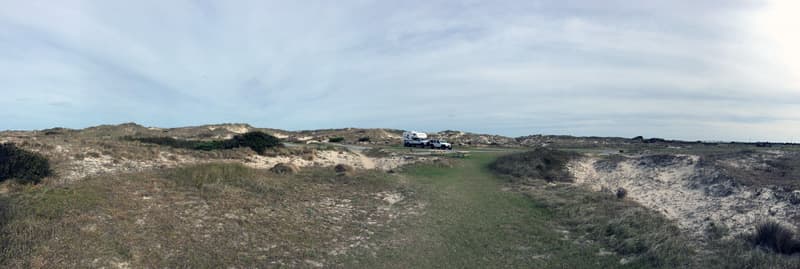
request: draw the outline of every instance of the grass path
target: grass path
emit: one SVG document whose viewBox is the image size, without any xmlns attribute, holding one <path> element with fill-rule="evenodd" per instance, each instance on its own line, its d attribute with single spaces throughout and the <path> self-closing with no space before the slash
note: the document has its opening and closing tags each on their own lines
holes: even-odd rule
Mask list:
<svg viewBox="0 0 800 269">
<path fill-rule="evenodd" d="M 552 212 L 521 194 L 502 191 L 502 181 L 489 172 L 487 166 L 497 154 L 477 154 L 453 168 L 429 166 L 418 167 L 406 173 L 412 185 L 418 190 L 420 198 L 429 202 L 425 214 L 402 223 L 398 229 L 375 239 L 393 241 L 392 247 L 385 248 L 374 255 L 363 255 L 352 259 L 352 265 L 359 267 L 435 268 L 603 268 L 619 266 L 619 256 L 598 256 L 599 247 L 590 243 L 576 244 L 574 240 L 565 240 L 565 233 L 555 227 Z"/>
</svg>

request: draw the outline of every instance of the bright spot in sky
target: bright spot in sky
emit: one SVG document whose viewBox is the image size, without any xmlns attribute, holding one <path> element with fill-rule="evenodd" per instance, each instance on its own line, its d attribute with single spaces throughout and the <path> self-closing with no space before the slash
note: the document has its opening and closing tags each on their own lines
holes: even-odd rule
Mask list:
<svg viewBox="0 0 800 269">
<path fill-rule="evenodd" d="M 799 91 L 800 83 L 800 1 L 792 0 L 770 0 L 763 6 L 759 12 L 754 13 L 753 20 L 753 30 L 755 35 L 760 38 L 763 43 L 762 52 L 772 61 L 779 66 L 785 67 L 792 85 L 785 85 L 795 91 Z"/>
</svg>

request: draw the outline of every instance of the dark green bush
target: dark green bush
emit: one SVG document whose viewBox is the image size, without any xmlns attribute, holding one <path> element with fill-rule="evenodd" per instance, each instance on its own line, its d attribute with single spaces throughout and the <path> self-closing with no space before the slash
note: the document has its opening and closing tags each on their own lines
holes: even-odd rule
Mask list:
<svg viewBox="0 0 800 269">
<path fill-rule="evenodd" d="M 39 183 L 42 178 L 52 175 L 52 171 L 50 168 L 49 161 L 43 156 L 39 154 L 21 149 L 10 143 L 0 144 L 0 182 L 13 178 L 17 180 L 21 183 Z"/>
<path fill-rule="evenodd" d="M 624 188 L 621 187 L 617 189 L 615 193 L 617 198 L 620 199 L 624 199 L 627 195 L 627 190 Z"/>
<path fill-rule="evenodd" d="M 226 142 L 224 146 L 227 147 L 248 147 L 260 154 L 264 154 L 267 148 L 270 148 L 282 145 L 279 139 L 271 135 L 261 132 L 255 131 L 257 132 L 251 132 L 236 136 L 232 139 Z"/>
<path fill-rule="evenodd" d="M 209 151 L 213 150 L 226 149 L 235 148 L 233 147 L 226 146 L 226 141 L 193 141 L 192 145 L 189 148 L 191 149 Z"/>
<path fill-rule="evenodd" d="M 368 142 L 370 141 L 370 137 L 361 137 L 357 140 L 360 142 Z"/>
<path fill-rule="evenodd" d="M 528 152 L 511 154 L 500 157 L 490 165 L 490 168 L 496 172 L 521 178 L 543 179 L 549 182 L 558 181 L 571 181 L 572 177 L 566 168 L 566 164 L 573 158 L 579 156 L 575 153 L 544 148 L 539 148 Z"/>
<path fill-rule="evenodd" d="M 170 137 L 142 137 L 140 138 L 129 138 L 129 139 L 145 143 L 161 145 L 175 148 L 198 149 L 196 148 L 199 143 L 204 143 L 201 141 L 181 140 Z"/>
<path fill-rule="evenodd" d="M 345 140 L 344 137 L 332 137 L 331 139 L 330 137 L 328 141 L 332 143 L 339 143 L 344 141 Z"/>
<path fill-rule="evenodd" d="M 794 238 L 794 232 L 790 229 L 774 221 L 767 221 L 757 226 L 756 231 L 747 238 L 748 240 L 753 246 L 760 247 L 782 254 L 792 254 L 800 252 L 800 242 Z"/>
<path fill-rule="evenodd" d="M 281 141 L 277 138 L 263 132 L 256 131 L 235 136 L 231 139 L 223 140 L 215 140 L 209 141 L 176 139 L 169 137 L 147 137 L 137 138 L 129 137 L 126 139 L 147 143 L 185 149 L 211 151 L 212 150 L 231 149 L 241 147 L 248 147 L 260 154 L 264 154 L 266 149 L 282 145 Z"/>
</svg>

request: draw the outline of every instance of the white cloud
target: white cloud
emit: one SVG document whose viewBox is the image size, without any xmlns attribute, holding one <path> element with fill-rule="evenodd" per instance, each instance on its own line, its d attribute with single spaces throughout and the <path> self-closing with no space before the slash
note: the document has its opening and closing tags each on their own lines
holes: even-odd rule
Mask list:
<svg viewBox="0 0 800 269">
<path fill-rule="evenodd" d="M 259 126 L 294 129 L 352 126 L 427 129 L 463 129 L 507 134 L 554 133 L 669 136 L 690 139 L 769 139 L 798 141 L 791 123 L 800 122 L 800 92 L 788 86 L 798 76 L 794 33 L 786 2 L 763 5 L 730 1 L 641 1 L 606 1 L 598 3 L 584 1 L 420 2 L 346 2 L 188 1 L 4 1 L 0 16 L 0 85 L 6 110 L 1 128 L 43 128 L 59 125 L 78 127 L 102 123 L 136 121 L 146 124 L 171 126 L 215 122 L 249 122 Z M 752 128 L 745 137 L 740 128 Z"/>
</svg>

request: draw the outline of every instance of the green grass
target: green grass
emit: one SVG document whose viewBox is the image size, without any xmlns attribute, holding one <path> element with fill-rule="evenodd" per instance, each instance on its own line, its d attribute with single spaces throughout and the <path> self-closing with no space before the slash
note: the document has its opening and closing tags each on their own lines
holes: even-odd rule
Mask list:
<svg viewBox="0 0 800 269">
<path fill-rule="evenodd" d="M 519 186 L 520 180 L 506 176 L 494 176 L 487 167 L 498 155 L 491 153 L 479 153 L 458 163 L 453 168 L 431 165 L 417 166 L 406 171 L 405 176 L 421 199 L 429 202 L 425 215 L 403 221 L 396 229 L 386 233 L 379 240 L 396 243 L 371 255 L 362 253 L 350 258 L 348 267 L 435 268 L 799 268 L 797 256 L 780 255 L 753 248 L 739 238 L 727 239 L 712 239 L 704 244 L 691 239 L 670 220 L 633 202 L 607 193 L 595 192 L 567 184 L 547 184 L 542 180 L 524 180 L 525 188 L 518 192 L 503 191 L 504 186 Z"/>
<path fill-rule="evenodd" d="M 642 207 L 630 201 L 605 193 L 594 192 L 568 185 L 559 185 L 551 186 L 543 184 L 524 193 L 533 200 L 554 212 L 554 222 L 561 227 L 567 227 L 575 235 L 598 243 L 608 250 L 624 256 L 631 262 L 623 267 L 631 268 L 684 268 L 692 266 L 696 257 L 692 241 L 680 232 L 676 225 L 659 214 Z"/>
<path fill-rule="evenodd" d="M 619 267 L 620 256 L 615 255 L 597 256 L 603 246 L 596 243 L 565 238 L 564 227 L 559 227 L 556 210 L 521 194 L 501 190 L 503 183 L 489 172 L 487 165 L 495 159 L 495 154 L 477 154 L 470 159 L 459 163 L 452 169 L 428 165 L 415 167 L 407 171 L 407 178 L 428 204 L 424 215 L 404 222 L 396 232 L 385 234 L 383 240 L 399 243 L 395 246 L 381 250 L 372 257 L 368 256 L 352 257 L 351 265 L 359 267 L 426 268 L 602 268 Z"/>
</svg>

